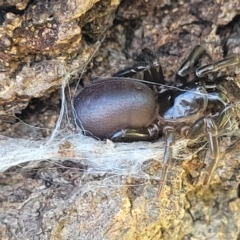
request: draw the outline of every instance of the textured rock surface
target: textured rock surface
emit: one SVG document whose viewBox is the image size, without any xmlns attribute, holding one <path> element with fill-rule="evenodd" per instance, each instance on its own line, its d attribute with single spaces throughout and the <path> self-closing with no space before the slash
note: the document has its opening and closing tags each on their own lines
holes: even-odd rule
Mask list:
<svg viewBox="0 0 240 240">
<path fill-rule="evenodd" d="M 29 2 L 7 1 L 2 3 L 0 33 L 0 115 L 10 115 L 17 112 L 26 107 L 30 99 L 41 97 L 49 93 L 61 85 L 65 73 L 70 73 L 76 77 L 83 69 L 95 50 L 99 45 L 98 40 L 102 39 L 106 30 L 111 26 L 115 11 L 120 1 L 90 1 L 55 1 L 33 1 Z"/>
<path fill-rule="evenodd" d="M 172 170 L 161 201 L 155 198 L 158 181 L 109 175 L 85 175 L 85 167 L 78 162 L 66 161 L 57 166 L 52 163 L 46 162 L 23 169 L 16 167 L 0 175 L 0 239 L 175 239 L 238 239 L 240 205 L 238 184 L 240 162 L 237 128 L 233 135 L 220 137 L 222 157 L 208 189 L 197 185 L 197 179 L 203 163 L 195 160 L 200 156 L 195 154 L 189 162 L 178 161 Z M 126 1 L 121 3 L 115 18 L 114 24 L 108 32 L 98 54 L 92 61 L 92 69 L 87 73 L 97 76 L 106 76 L 133 63 L 136 56 L 145 47 L 155 49 L 165 44 L 161 61 L 166 79 L 172 80 L 175 72 L 182 61 L 196 44 L 201 44 L 206 48 L 214 60 L 240 53 L 239 45 L 240 5 L 238 1 L 225 2 L 221 1 L 158 1 Z M 22 15 L 6 13 L 2 26 L 0 46 L 4 59 L 0 66 L 5 72 L 0 73 L 4 88 L 0 93 L 1 114 L 6 114 L 24 107 L 31 97 L 39 97 L 61 83 L 62 78 L 50 69 L 59 68 L 70 72 L 78 73 L 97 46 L 90 43 L 98 36 L 102 34 L 109 25 L 99 24 L 105 27 L 96 32 L 99 28 L 93 22 L 91 17 L 86 15 L 79 7 L 68 5 L 70 1 L 50 2 L 48 6 L 38 2 L 34 5 L 23 2 L 15 5 L 11 0 L 1 4 L 14 6 L 18 10 L 24 11 Z M 142 170 L 154 175 L 159 171 L 159 164 L 150 160 Z M 98 5 L 102 6 L 102 2 L 83 1 L 87 10 Z M 239 67 L 228 69 L 231 75 L 235 73 L 239 81 Z M 30 123 L 37 121 L 38 117 L 44 119 L 44 113 L 39 113 L 35 119 L 32 115 Z M 117 3 L 113 2 L 109 13 L 102 10 L 97 13 L 111 14 Z M 190 146 L 185 152 L 192 153 L 197 149 Z M 232 100 L 239 101 L 238 94 L 232 94 Z M 59 14 L 61 8 L 65 14 Z"/>
</svg>

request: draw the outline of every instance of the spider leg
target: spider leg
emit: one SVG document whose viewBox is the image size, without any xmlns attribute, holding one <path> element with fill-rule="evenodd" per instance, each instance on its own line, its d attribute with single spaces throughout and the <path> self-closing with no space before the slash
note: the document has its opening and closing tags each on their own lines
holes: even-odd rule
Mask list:
<svg viewBox="0 0 240 240">
<path fill-rule="evenodd" d="M 159 135 L 160 130 L 159 127 L 155 124 L 153 124 L 148 127 L 149 128 L 135 129 L 124 129 L 120 130 L 113 134 L 113 135 L 110 139 L 115 142 L 134 141 L 147 141 L 156 139 Z"/>
<path fill-rule="evenodd" d="M 113 73 L 113 77 L 132 77 L 138 73 L 139 72 L 144 72 L 144 80 L 151 82 L 162 84 L 165 84 L 162 68 L 157 56 L 148 49 L 146 48 L 142 50 L 141 60 L 142 61 L 138 63 L 129 68 L 120 71 L 114 74 Z"/>
<path fill-rule="evenodd" d="M 222 60 L 216 63 L 207 65 L 196 69 L 196 74 L 199 78 L 203 77 L 208 74 L 211 73 L 213 73 L 225 68 L 238 64 L 240 60 L 238 57 L 233 57 L 228 59 Z"/>
<path fill-rule="evenodd" d="M 204 170 L 204 175 L 203 184 L 204 186 L 208 185 L 211 179 L 213 173 L 217 166 L 219 159 L 220 154 L 219 151 L 218 131 L 218 128 L 213 120 L 214 119 L 208 118 L 207 117 L 204 119 L 205 125 L 205 130 L 206 130 L 209 147 L 209 148 L 206 155 L 205 160 L 208 164 L 208 165 L 205 171 Z"/>
<path fill-rule="evenodd" d="M 165 84 L 165 82 L 163 74 L 162 68 L 160 64 L 160 62 L 158 66 L 150 66 L 150 68 L 146 71 L 144 71 L 144 80 L 151 82 L 162 84 Z"/>
<path fill-rule="evenodd" d="M 179 69 L 177 73 L 178 76 L 182 77 L 186 77 L 186 76 L 191 69 L 195 64 L 198 59 L 199 59 L 202 54 L 206 52 L 206 51 L 202 46 L 198 45 L 197 44 L 188 57 L 186 61 L 185 60 Z"/>
<path fill-rule="evenodd" d="M 115 77 L 132 77 L 138 73 L 139 72 L 146 71 L 148 68 L 149 67 L 147 63 L 143 62 L 140 62 L 136 64 L 129 68 L 127 68 L 123 70 L 121 70 L 111 76 Z"/>
<path fill-rule="evenodd" d="M 183 63 L 177 72 L 175 79 L 175 84 L 177 87 L 181 87 L 187 84 L 188 74 L 189 72 L 196 63 L 199 58 L 205 53 L 206 53 L 205 49 L 202 46 L 198 45 L 192 50 L 192 51 L 188 57 Z"/>
<path fill-rule="evenodd" d="M 161 181 L 159 185 L 158 192 L 158 194 L 157 192 L 159 198 L 161 197 L 162 191 L 166 183 L 168 175 L 169 169 L 171 168 L 172 164 L 172 160 L 173 148 L 175 141 L 175 134 L 176 134 L 173 127 L 168 126 L 164 128 L 165 140 L 166 143 L 165 148 L 162 167 L 162 172 Z"/>
<path fill-rule="evenodd" d="M 203 117 L 196 121 L 191 127 L 186 137 L 192 140 L 196 140 L 197 138 L 203 134 L 203 130 L 204 130 L 207 136 L 209 148 L 206 154 L 205 160 L 207 165 L 206 169 L 204 171 L 204 175 L 203 184 L 204 186 L 208 185 L 211 179 L 211 177 L 218 163 L 220 154 L 219 153 L 218 129 L 218 128 L 214 121 L 211 117 Z"/>
</svg>

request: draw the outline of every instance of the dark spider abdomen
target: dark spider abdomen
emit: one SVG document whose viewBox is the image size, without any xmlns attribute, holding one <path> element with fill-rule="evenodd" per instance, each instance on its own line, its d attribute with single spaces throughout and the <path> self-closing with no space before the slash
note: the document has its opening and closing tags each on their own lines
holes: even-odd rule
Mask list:
<svg viewBox="0 0 240 240">
<path fill-rule="evenodd" d="M 103 139 L 110 138 L 116 131 L 127 128 L 138 129 L 147 127 L 156 120 L 158 111 L 158 106 L 157 108 L 154 92 L 146 85 L 140 82 L 128 79 L 111 78 L 91 85 L 83 90 L 77 97 L 74 102 L 74 106 L 76 113 L 78 124 L 84 131 L 85 129 L 87 135 L 92 135 L 98 138 Z"/>
</svg>

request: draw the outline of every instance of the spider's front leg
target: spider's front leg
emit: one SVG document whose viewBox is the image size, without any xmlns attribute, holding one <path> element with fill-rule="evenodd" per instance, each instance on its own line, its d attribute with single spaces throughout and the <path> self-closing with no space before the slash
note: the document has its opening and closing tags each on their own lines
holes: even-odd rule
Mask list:
<svg viewBox="0 0 240 240">
<path fill-rule="evenodd" d="M 201 67 L 196 70 L 196 75 L 200 78 L 206 76 L 207 74 L 216 72 L 222 69 L 224 69 L 228 67 L 233 66 L 237 64 L 239 64 L 240 60 L 239 57 L 233 57 L 231 58 L 222 60 L 213 64 L 211 64 Z"/>
<path fill-rule="evenodd" d="M 204 169 L 203 176 L 203 180 L 202 184 L 205 186 L 208 185 L 211 179 L 213 173 L 217 166 L 219 159 L 220 153 L 219 149 L 218 132 L 218 128 L 214 121 L 211 117 L 203 117 L 196 121 L 191 127 L 186 137 L 192 140 L 196 140 L 196 139 L 203 134 L 200 133 L 205 132 L 206 135 L 208 140 L 208 145 L 209 149 L 208 149 L 206 154 L 205 161 L 207 165 L 206 169 Z"/>
</svg>

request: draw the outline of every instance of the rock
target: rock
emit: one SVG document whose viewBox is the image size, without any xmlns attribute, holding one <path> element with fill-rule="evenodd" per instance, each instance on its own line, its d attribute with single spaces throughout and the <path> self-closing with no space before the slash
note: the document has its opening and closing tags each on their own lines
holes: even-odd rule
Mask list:
<svg viewBox="0 0 240 240">
<path fill-rule="evenodd" d="M 226 130 L 220 138 L 221 158 L 209 186 L 204 188 L 197 181 L 202 172 L 204 151 L 196 152 L 205 145 L 205 140 L 192 144 L 178 145 L 177 154 L 161 199 L 156 198 L 161 168 L 161 159 L 145 161 L 141 166 L 141 174 L 129 174 L 127 170 L 122 176 L 113 174 L 131 160 L 131 153 L 128 159 L 118 159 L 124 165 L 113 164 L 116 168 L 106 174 L 104 171 L 95 173 L 92 165 L 85 163 L 95 157 L 100 163 L 104 162 L 105 147 L 116 153 L 120 144 L 96 142 L 96 149 L 87 156 L 82 152 L 76 156 L 77 146 L 66 137 L 74 133 L 70 131 L 56 139 L 56 143 L 50 151 L 52 155 L 56 154 L 61 161 L 55 161 L 49 157 L 39 162 L 33 161 L 20 167 L 16 166 L 0 174 L 0 239 L 7 239 L 124 239 L 233 239 L 238 237 L 240 207 L 239 200 L 239 110 L 236 103 L 236 112 L 232 119 L 233 131 Z M 3 1 L 6 7 L 1 10 L 4 16 L 1 27 L 0 56 L 4 61 L 0 62 L 1 75 L 0 80 L 0 114 L 7 116 L 14 112 L 19 112 L 27 105 L 30 99 L 42 97 L 61 85 L 65 74 L 71 74 L 73 79 L 82 72 L 105 35 L 98 52 L 85 76 L 109 76 L 119 70 L 132 65 L 143 47 L 148 47 L 153 50 L 160 49 L 161 62 L 166 80 L 171 81 L 181 63 L 195 45 L 200 44 L 206 48 L 213 61 L 217 61 L 239 53 L 239 15 L 240 5 L 239 1 L 226 2 L 222 1 L 146 1 L 142 0 L 122 1 L 114 17 L 114 12 L 120 2 L 110 1 L 80 1 L 71 6 L 71 1 L 54 1 L 26 2 L 16 5 L 10 1 Z M 53 125 L 55 118 L 47 119 L 57 115 L 54 110 L 46 109 L 45 105 L 52 105 L 59 101 L 49 98 L 42 98 L 36 102 L 32 101 L 24 112 L 28 124 L 41 122 L 36 126 Z M 30 134 L 16 123 L 11 125 L 8 121 L 8 128 L 18 130 L 14 137 L 23 136 L 27 139 L 22 146 L 26 147 L 49 146 L 42 138 L 39 142 L 28 140 L 39 136 Z M 231 100 L 235 103 L 239 102 L 239 91 L 231 85 Z M 225 70 L 226 74 L 234 75 L 239 82 L 239 66 Z M 15 145 L 22 143 L 17 139 L 7 139 L 6 144 L 14 141 Z M 33 111 L 41 102 L 45 103 L 41 111 Z M 159 148 L 163 149 L 164 141 L 159 139 Z M 89 82 L 89 78 L 85 77 L 83 82 L 86 86 Z M 141 143 L 138 148 L 146 147 L 147 143 Z M 10 130 L 5 134 L 12 136 Z M 109 28 L 114 18 L 113 26 Z M 12 6 L 15 10 L 11 13 Z"/>
<path fill-rule="evenodd" d="M 3 4 L 1 15 L 2 19 L 0 29 L 0 115 L 11 115 L 19 112 L 26 107 L 30 99 L 45 96 L 61 86 L 64 80 L 70 82 L 69 74 L 72 78 L 77 76 L 82 72 L 84 67 L 88 63 L 103 37 L 106 31 L 112 24 L 114 14 L 119 2 L 110 0 L 102 1 L 78 1 L 48 1 L 32 2 L 24 1 L 15 5 L 13 0 Z"/>
</svg>

